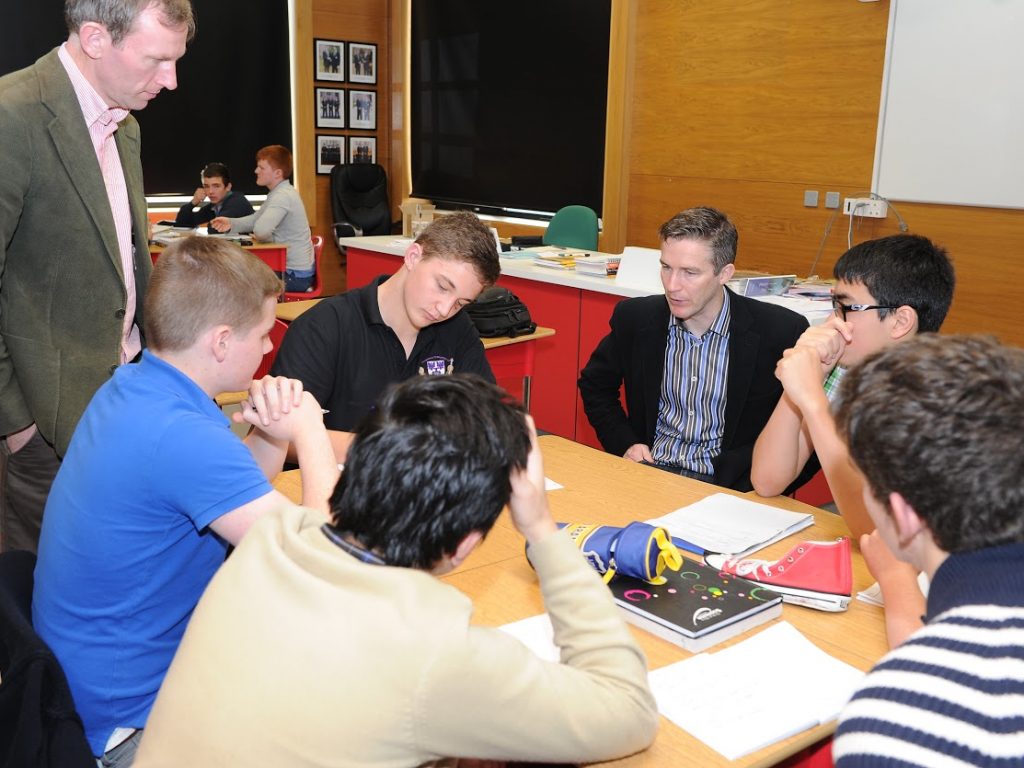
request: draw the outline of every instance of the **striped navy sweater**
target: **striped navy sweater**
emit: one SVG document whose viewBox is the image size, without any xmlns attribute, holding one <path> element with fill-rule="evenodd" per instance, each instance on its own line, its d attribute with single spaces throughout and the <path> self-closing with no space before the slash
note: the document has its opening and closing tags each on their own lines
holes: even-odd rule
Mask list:
<svg viewBox="0 0 1024 768">
<path fill-rule="evenodd" d="M 929 590 L 926 625 L 877 663 L 841 714 L 832 752 L 836 768 L 880 767 L 899 768 L 945 766 L 1024 766 L 1024 544 L 1014 544 L 950 555 L 936 571 Z"/>
</svg>

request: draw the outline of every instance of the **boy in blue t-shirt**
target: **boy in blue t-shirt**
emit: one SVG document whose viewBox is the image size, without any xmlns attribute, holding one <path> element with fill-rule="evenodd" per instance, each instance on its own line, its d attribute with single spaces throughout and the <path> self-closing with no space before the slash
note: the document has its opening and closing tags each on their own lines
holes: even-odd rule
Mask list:
<svg viewBox="0 0 1024 768">
<path fill-rule="evenodd" d="M 196 603 L 227 552 L 262 514 L 291 503 L 269 484 L 281 468 L 289 442 L 293 442 L 303 471 L 303 504 L 323 511 L 338 474 L 318 404 L 297 381 L 277 376 L 251 382 L 252 374 L 271 347 L 269 336 L 282 283 L 264 263 L 231 243 L 216 239 L 188 238 L 168 248 L 155 266 L 146 295 L 145 333 L 149 346 L 138 365 L 121 366 L 93 398 L 76 429 L 45 508 L 32 605 L 34 626 L 62 663 L 94 754 L 115 765 L 129 765 L 157 692 Z M 213 400 L 218 393 L 248 389 L 249 398 L 235 419 L 255 427 L 244 441 L 238 439 Z"/>
</svg>

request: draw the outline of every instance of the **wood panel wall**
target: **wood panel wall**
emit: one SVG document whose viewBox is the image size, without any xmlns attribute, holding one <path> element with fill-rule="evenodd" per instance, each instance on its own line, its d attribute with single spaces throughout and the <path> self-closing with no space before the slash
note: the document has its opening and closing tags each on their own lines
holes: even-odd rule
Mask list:
<svg viewBox="0 0 1024 768">
<path fill-rule="evenodd" d="M 299 188 L 305 200 L 313 232 L 324 237 L 325 246 L 321 265 L 325 294 L 341 293 L 346 287 L 346 276 L 339 252 L 334 243 L 331 226 L 333 220 L 330 199 L 329 176 L 316 174 L 316 134 L 377 136 L 377 161 L 388 169 L 391 164 L 391 110 L 390 11 L 389 0 L 296 0 L 296 54 L 299 115 L 297 121 L 296 159 L 307 182 L 299 181 Z M 324 86 L 377 91 L 377 129 L 373 132 L 354 130 L 316 130 L 314 114 L 313 43 L 316 38 L 377 44 L 377 84 L 319 83 Z"/>
<path fill-rule="evenodd" d="M 694 0 L 613 0 L 614 23 L 610 78 L 612 86 L 610 116 L 605 185 L 608 211 L 601 248 L 617 251 L 624 245 L 658 246 L 657 227 L 677 211 L 695 205 L 713 205 L 727 212 L 740 229 L 739 267 L 826 277 L 851 238 L 854 243 L 900 231 L 893 212 L 884 220 L 856 219 L 851 233 L 848 218 L 824 207 L 825 192 L 838 191 L 842 197 L 863 195 L 870 190 L 886 40 L 889 2 L 861 3 L 854 0 L 736 0 L 725 4 Z M 960 206 L 894 203 L 911 232 L 926 235 L 949 250 L 957 269 L 958 287 L 945 332 L 993 332 L 1009 343 L 1024 345 L 1024 321 L 1014 308 L 1024 305 L 1024 211 Z M 404 21 L 408 0 L 388 0 L 393 47 L 391 80 L 394 127 L 391 149 L 392 176 L 405 178 L 405 141 L 401 126 L 405 77 Z M 803 205 L 804 190 L 819 191 L 819 205 L 811 209 Z M 316 0 L 317 4 L 346 7 L 352 0 Z"/>
<path fill-rule="evenodd" d="M 627 243 L 656 247 L 658 226 L 676 211 L 697 204 L 715 205 L 729 214 L 740 231 L 740 267 L 807 275 L 812 270 L 826 276 L 847 245 L 849 219 L 823 207 L 826 190 L 852 197 L 870 189 L 889 11 L 889 2 L 861 3 L 850 0 L 735 0 L 729 3 L 709 3 L 698 0 L 640 0 L 637 18 L 631 142 L 625 147 L 629 168 Z M 948 249 L 957 268 L 958 285 L 946 332 L 995 332 L 1007 342 L 1024 345 L 1024 321 L 1010 308 L 1024 303 L 1024 217 L 1023 211 L 895 202 L 910 231 L 928 236 Z M 885 220 L 857 219 L 852 234 L 853 243 L 899 231 L 892 212 Z M 818 208 L 803 207 L 803 191 L 819 190 L 821 199 Z"/>
</svg>

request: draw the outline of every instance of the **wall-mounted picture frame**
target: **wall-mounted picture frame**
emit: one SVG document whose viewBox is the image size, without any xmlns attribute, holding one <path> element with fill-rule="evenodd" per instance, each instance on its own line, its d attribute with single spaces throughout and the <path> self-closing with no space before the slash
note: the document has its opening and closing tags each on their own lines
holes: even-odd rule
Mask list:
<svg viewBox="0 0 1024 768">
<path fill-rule="evenodd" d="M 345 50 L 345 42 L 323 39 L 314 39 L 314 80 L 344 82 L 346 61 Z"/>
<path fill-rule="evenodd" d="M 348 46 L 348 62 L 349 82 L 367 84 L 377 84 L 377 45 L 368 43 L 350 42 Z"/>
<path fill-rule="evenodd" d="M 329 174 L 335 165 L 345 162 L 346 136 L 316 135 L 317 147 L 317 174 Z"/>
<path fill-rule="evenodd" d="M 316 128 L 345 128 L 346 99 L 344 90 L 340 88 L 326 88 L 316 87 L 315 92 L 315 122 Z"/>
<path fill-rule="evenodd" d="M 377 141 L 376 137 L 358 137 L 354 136 L 348 138 L 349 144 L 349 148 L 348 163 L 376 163 L 376 145 Z"/>
<path fill-rule="evenodd" d="M 376 130 L 376 121 L 377 95 L 375 91 L 349 90 L 349 128 L 356 129 Z"/>
</svg>

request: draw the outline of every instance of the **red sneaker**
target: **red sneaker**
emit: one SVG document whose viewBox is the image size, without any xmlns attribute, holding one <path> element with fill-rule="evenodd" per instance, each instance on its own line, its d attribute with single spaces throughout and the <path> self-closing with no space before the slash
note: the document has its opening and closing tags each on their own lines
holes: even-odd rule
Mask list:
<svg viewBox="0 0 1024 768">
<path fill-rule="evenodd" d="M 846 536 L 830 542 L 806 541 L 795 545 L 787 555 L 775 561 L 730 558 L 726 555 L 709 554 L 704 558 L 708 565 L 720 571 L 763 584 L 782 595 L 785 602 L 833 612 L 846 610 L 851 597 L 852 579 L 850 541 Z"/>
</svg>

